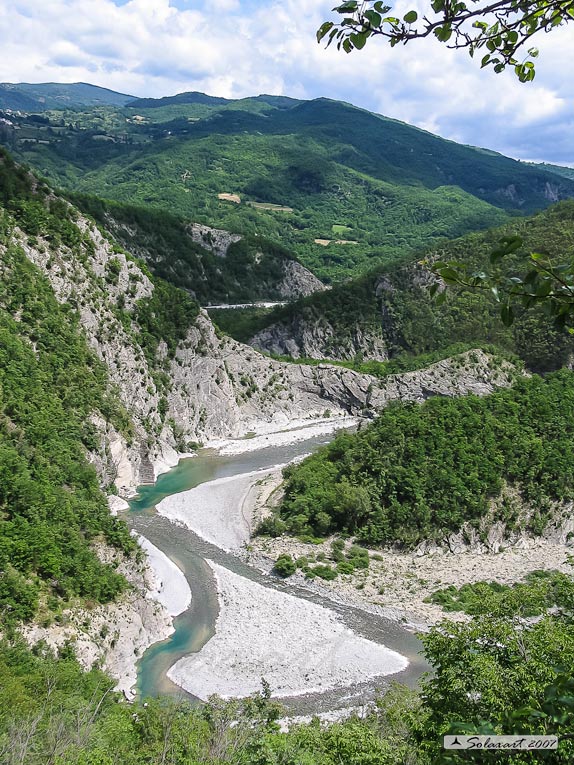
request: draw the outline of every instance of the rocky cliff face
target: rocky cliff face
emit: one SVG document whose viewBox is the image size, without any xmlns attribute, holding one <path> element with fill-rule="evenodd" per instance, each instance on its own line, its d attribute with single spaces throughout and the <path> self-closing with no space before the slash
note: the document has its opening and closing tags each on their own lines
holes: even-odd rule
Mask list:
<svg viewBox="0 0 574 765">
<path fill-rule="evenodd" d="M 570 192 L 561 181 L 559 176 L 553 181 L 538 179 L 534 186 L 536 193 L 540 194 L 543 198 L 552 203 L 571 198 Z M 506 186 L 498 188 L 494 194 L 503 199 L 509 200 L 517 207 L 521 207 L 527 203 L 525 196 L 532 192 L 532 188 L 524 188 L 519 189 L 515 184 L 510 184 Z"/>
<path fill-rule="evenodd" d="M 513 372 L 511 365 L 496 366 L 485 353 L 478 351 L 437 363 L 424 370 L 395 376 L 381 380 L 343 368 L 326 364 L 315 366 L 296 365 L 274 361 L 229 338 L 218 338 L 207 316 L 203 314 L 172 362 L 170 373 L 174 383 L 169 399 L 171 417 L 184 431 L 184 437 L 206 439 L 241 435 L 248 431 L 260 432 L 284 425 L 293 419 L 310 419 L 322 416 L 327 408 L 334 414 L 372 414 L 392 400 L 422 401 L 432 395 L 458 395 L 471 392 L 480 395 L 490 392 L 496 387 L 510 384 Z"/>
<path fill-rule="evenodd" d="M 114 429 L 98 411 L 91 417 L 100 434 L 100 449 L 91 456 L 105 485 L 115 483 L 120 493 L 127 497 L 138 484 L 177 460 L 177 453 L 188 450 L 190 443 L 280 429 L 292 420 L 321 418 L 328 409 L 333 416 L 371 414 L 395 399 L 421 401 L 432 395 L 454 395 L 489 392 L 496 386 L 509 384 L 513 375 L 510 365 L 497 366 L 482 351 L 437 363 L 427 369 L 381 380 L 332 365 L 307 366 L 277 362 L 227 337 L 218 336 L 206 313 L 202 311 L 170 359 L 164 342 L 159 345 L 153 366 L 138 343 L 139 329 L 134 311 L 139 302 L 149 299 L 155 289 L 152 282 L 135 262 L 116 252 L 102 233 L 84 218 L 77 223 L 93 242 L 92 251 L 75 254 L 63 246 L 55 251 L 46 240 L 31 245 L 22 234 L 20 242 L 30 260 L 46 274 L 59 301 L 71 303 L 78 311 L 89 344 L 108 369 L 110 381 L 133 421 L 133 436 L 128 439 Z M 159 388 L 158 369 L 169 382 Z"/>
<path fill-rule="evenodd" d="M 325 291 L 327 288 L 314 274 L 297 261 L 291 260 L 285 260 L 283 268 L 284 274 L 283 280 L 278 287 L 278 292 L 281 297 L 287 300 L 293 300 L 301 297 L 305 297 L 317 292 Z"/>
<path fill-rule="evenodd" d="M 204 225 L 196 223 L 192 223 L 188 227 L 189 234 L 192 240 L 217 256 L 222 258 L 226 256 L 230 245 L 235 242 L 240 241 L 242 237 L 237 234 L 233 234 L 225 230 L 217 229 Z"/>
<path fill-rule="evenodd" d="M 129 698 L 133 698 L 134 694 L 132 690 L 137 678 L 137 662 L 149 646 L 168 637 L 174 630 L 172 618 L 164 607 L 150 595 L 154 587 L 154 574 L 146 563 L 135 564 L 132 558 L 128 560 L 104 546 L 98 551 L 102 560 L 115 565 L 118 572 L 125 576 L 130 585 L 130 590 L 113 603 L 87 608 L 72 608 L 64 610 L 60 623 L 47 626 L 32 624 L 22 627 L 22 633 L 30 645 L 43 641 L 51 648 L 58 649 L 70 642 L 74 644 L 76 655 L 82 666 L 87 670 L 98 664 L 117 681 L 115 688 Z"/>
<path fill-rule="evenodd" d="M 288 300 L 304 297 L 327 288 L 314 274 L 297 261 L 284 257 L 281 262 L 281 269 L 283 274 L 282 281 L 270 286 L 272 293 L 267 297 L 277 297 Z M 217 229 L 197 223 L 193 223 L 188 226 L 188 231 L 193 241 L 220 258 L 226 258 L 231 245 L 242 240 L 242 235 L 233 234 L 225 230 Z M 257 252 L 255 261 L 259 262 L 266 257 L 264 252 Z"/>
<path fill-rule="evenodd" d="M 368 331 L 357 323 L 343 334 L 324 316 L 311 317 L 304 312 L 295 316 L 289 321 L 282 323 L 276 323 L 262 330 L 248 341 L 251 346 L 261 351 L 277 355 L 286 355 L 296 359 L 302 358 L 329 359 L 344 361 L 354 359 L 358 353 L 366 358 L 383 362 L 388 359 L 387 346 L 380 327 L 373 327 Z"/>
<path fill-rule="evenodd" d="M 340 312 L 334 311 L 320 299 L 315 303 L 298 305 L 288 318 L 269 325 L 250 338 L 249 344 L 258 350 L 276 355 L 288 355 L 295 359 L 303 358 L 330 359 L 341 361 L 351 361 L 359 355 L 366 360 L 385 361 L 390 358 L 392 346 L 396 345 L 397 335 L 394 315 L 389 309 L 385 298 L 394 294 L 398 290 L 390 276 L 383 274 L 370 279 L 365 295 L 355 295 L 357 304 L 350 310 L 348 304 L 343 304 Z M 423 289 L 436 282 L 437 278 L 425 268 L 416 263 L 403 267 L 402 275 L 414 289 Z"/>
</svg>

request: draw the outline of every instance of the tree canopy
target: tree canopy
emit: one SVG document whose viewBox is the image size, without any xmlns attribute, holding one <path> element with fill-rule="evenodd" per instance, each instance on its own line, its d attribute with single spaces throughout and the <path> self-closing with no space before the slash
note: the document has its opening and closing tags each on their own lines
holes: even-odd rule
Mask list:
<svg viewBox="0 0 574 765">
<path fill-rule="evenodd" d="M 503 269 L 502 263 L 504 258 L 520 250 L 524 241 L 517 235 L 502 238 L 498 247 L 490 253 L 490 268 L 476 269 L 458 261 L 422 261 L 447 285 L 477 290 L 485 290 L 492 293 L 500 307 L 500 317 L 507 326 L 513 323 L 517 307 L 530 308 L 540 305 L 553 320 L 558 328 L 568 327 L 571 332 L 574 325 L 574 260 L 560 262 L 545 252 L 532 252 L 518 272 Z M 429 291 L 441 302 L 446 294 L 440 290 L 440 283 L 435 283 Z"/>
<path fill-rule="evenodd" d="M 521 82 L 531 81 L 535 75 L 534 59 L 538 56 L 538 48 L 531 46 L 531 39 L 537 34 L 550 31 L 574 19 L 574 2 L 567 0 L 473 0 L 469 3 L 455 0 L 432 0 L 420 16 L 416 9 L 410 10 L 400 18 L 393 15 L 393 7 L 380 0 L 359 2 L 355 0 L 348 0 L 332 9 L 341 17 L 339 21 L 325 21 L 317 32 L 318 42 L 326 38 L 328 46 L 334 42 L 347 53 L 362 49 L 370 37 L 381 36 L 393 46 L 432 36 L 450 48 L 467 49 L 471 56 L 482 51 L 481 66 L 492 66 L 497 74 L 511 65 Z"/>
</svg>

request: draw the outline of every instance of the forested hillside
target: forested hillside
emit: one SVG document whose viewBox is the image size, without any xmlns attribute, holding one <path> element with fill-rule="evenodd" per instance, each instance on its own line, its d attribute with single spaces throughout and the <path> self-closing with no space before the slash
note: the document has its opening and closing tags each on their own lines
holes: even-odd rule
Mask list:
<svg viewBox="0 0 574 765">
<path fill-rule="evenodd" d="M 554 329 L 551 320 L 540 311 L 532 310 L 522 313 L 511 328 L 502 325 L 496 300 L 490 293 L 451 290 L 445 303 L 439 306 L 430 297 L 428 289 L 436 278 L 418 261 L 422 259 L 462 261 L 479 270 L 487 266 L 489 254 L 497 247 L 502 236 L 519 235 L 523 240 L 523 246 L 515 255 L 505 258 L 504 265 L 510 272 L 521 272 L 524 257 L 531 252 L 540 251 L 565 260 L 574 256 L 574 201 L 558 204 L 531 218 L 518 220 L 485 233 L 475 233 L 420 253 L 407 265 L 388 266 L 371 271 L 368 275 L 333 288 L 329 293 L 316 295 L 265 314 L 260 312 L 251 319 L 247 312 L 241 322 L 230 316 L 216 316 L 223 328 L 232 332 L 241 331 L 243 341 L 256 334 L 253 345 L 278 354 L 289 354 L 289 347 L 298 351 L 293 355 L 365 360 L 373 357 L 373 347 L 389 358 L 403 359 L 425 353 L 447 351 L 453 343 L 473 344 L 490 343 L 519 355 L 532 370 L 543 371 L 557 369 L 565 363 L 573 347 L 570 335 Z M 314 341 L 312 348 L 305 336 L 312 336 Z"/>
<path fill-rule="evenodd" d="M 323 289 L 323 285 L 297 261 L 291 252 L 281 245 L 256 235 L 239 236 L 208 227 L 190 223 L 164 210 L 105 201 L 97 197 L 73 194 L 69 197 L 77 207 L 93 217 L 100 225 L 111 231 L 118 242 L 130 252 L 145 261 L 154 274 L 187 291 L 202 304 L 235 303 L 292 299 Z"/>
<path fill-rule="evenodd" d="M 343 434 L 303 463 L 286 468 L 285 497 L 280 509 L 281 522 L 276 530 L 285 529 L 293 534 L 323 536 L 337 532 L 352 535 L 368 545 L 415 545 L 425 539 L 443 540 L 449 533 L 457 531 L 466 523 L 484 535 L 492 524 L 501 520 L 508 531 L 541 534 L 551 519 L 553 505 L 574 499 L 574 375 L 566 370 L 541 378 L 537 376 L 517 382 L 512 388 L 483 398 L 467 397 L 458 399 L 434 398 L 421 405 L 392 404 L 372 424 L 355 434 Z"/>
<path fill-rule="evenodd" d="M 93 546 L 99 539 L 129 554 L 136 548 L 124 524 L 111 516 L 94 468 L 87 463 L 87 450 L 95 448 L 98 440 L 90 417 L 97 412 L 130 438 L 130 418 L 109 389 L 106 370 L 89 349 L 79 327 L 78 315 L 67 305 L 59 305 L 46 278 L 28 260 L 21 246 L 15 245 L 12 235 L 16 223 L 30 237 L 41 236 L 79 253 L 91 247 L 75 224 L 67 206 L 44 190 L 34 188 L 34 180 L 4 155 L 0 156 L 0 392 L 0 505 L 3 509 L 0 521 L 0 611 L 3 622 L 27 620 L 40 613 L 45 617 L 61 608 L 62 603 L 76 597 L 102 602 L 111 600 L 127 586 L 125 580 L 97 558 Z"/>
<path fill-rule="evenodd" d="M 44 112 L 38 120 L 12 116 L 0 129 L 0 140 L 58 186 L 135 205 L 166 209 L 188 220 L 244 234 L 260 234 L 287 247 L 320 278 L 333 281 L 364 272 L 373 264 L 398 260 L 428 245 L 504 222 L 509 214 L 518 215 L 546 207 L 550 202 L 574 195 L 572 179 L 489 152 L 446 141 L 424 131 L 327 98 L 304 102 L 267 96 L 232 102 L 193 93 L 167 99 L 145 99 L 125 107 L 99 106 L 83 112 L 62 109 Z"/>
</svg>

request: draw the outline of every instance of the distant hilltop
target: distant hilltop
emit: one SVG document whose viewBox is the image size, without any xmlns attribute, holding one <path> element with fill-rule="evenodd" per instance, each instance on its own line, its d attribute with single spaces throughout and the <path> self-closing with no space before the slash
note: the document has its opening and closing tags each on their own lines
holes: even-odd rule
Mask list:
<svg viewBox="0 0 574 765">
<path fill-rule="evenodd" d="M 37 84 L 21 83 L 0 83 L 0 109 L 30 112 L 41 112 L 53 109 L 72 108 L 81 108 L 105 105 L 121 107 L 136 99 L 135 96 L 118 93 L 109 89 L 81 82 L 68 84 L 54 83 L 41 83 Z"/>
</svg>

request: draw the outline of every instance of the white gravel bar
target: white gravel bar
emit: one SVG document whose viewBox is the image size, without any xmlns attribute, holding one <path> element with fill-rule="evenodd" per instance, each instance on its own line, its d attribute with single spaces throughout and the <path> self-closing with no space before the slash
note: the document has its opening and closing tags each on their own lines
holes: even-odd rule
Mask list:
<svg viewBox="0 0 574 765">
<path fill-rule="evenodd" d="M 244 501 L 251 488 L 258 481 L 282 466 L 274 466 L 269 468 L 220 479 L 204 483 L 195 488 L 166 497 L 157 506 L 157 512 L 171 521 L 182 524 L 207 541 L 227 551 L 238 549 L 251 538 L 250 520 L 244 513 Z"/>
<path fill-rule="evenodd" d="M 409 665 L 406 658 L 382 645 L 359 636 L 346 626 L 335 612 L 310 602 L 264 586 L 242 577 L 215 563 L 209 562 L 216 576 L 220 605 L 215 634 L 198 653 L 182 658 L 168 672 L 168 677 L 191 694 L 205 701 L 214 693 L 224 698 L 243 697 L 261 690 L 261 678 L 270 683 L 273 697 L 291 696 L 320 692 L 353 685 L 380 676 L 393 674 L 403 670 Z"/>
<path fill-rule="evenodd" d="M 347 429 L 355 426 L 360 422 L 359 418 L 348 416 L 329 419 L 321 419 L 310 422 L 309 420 L 291 421 L 289 429 L 272 432 L 261 432 L 249 438 L 220 440 L 207 443 L 207 447 L 217 449 L 220 455 L 236 455 L 253 451 L 257 451 L 268 447 L 288 445 L 322 435 L 328 435 L 340 429 Z"/>
<path fill-rule="evenodd" d="M 153 577 L 152 587 L 148 592 L 148 597 L 160 603 L 168 612 L 172 616 L 176 616 L 183 612 L 189 607 L 192 597 L 189 585 L 182 571 L 169 557 L 142 535 L 138 535 L 137 540 L 140 546 L 145 551 Z"/>
</svg>

